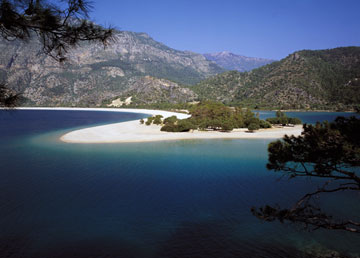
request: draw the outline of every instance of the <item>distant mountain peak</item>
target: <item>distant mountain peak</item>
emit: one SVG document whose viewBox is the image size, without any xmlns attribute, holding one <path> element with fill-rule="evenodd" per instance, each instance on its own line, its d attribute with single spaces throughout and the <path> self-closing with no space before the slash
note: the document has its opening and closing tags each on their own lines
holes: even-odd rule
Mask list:
<svg viewBox="0 0 360 258">
<path fill-rule="evenodd" d="M 216 63 L 218 65 L 225 69 L 230 70 L 236 70 L 242 72 L 249 71 L 251 70 L 270 63 L 276 60 L 274 60 L 262 58 L 253 57 L 249 57 L 235 54 L 229 51 L 221 51 L 223 52 L 212 53 L 208 53 L 204 54 L 205 58 Z"/>
<path fill-rule="evenodd" d="M 229 51 L 221 51 L 223 52 L 214 53 L 214 55 L 222 55 L 226 56 L 231 55 L 235 55 Z"/>
</svg>

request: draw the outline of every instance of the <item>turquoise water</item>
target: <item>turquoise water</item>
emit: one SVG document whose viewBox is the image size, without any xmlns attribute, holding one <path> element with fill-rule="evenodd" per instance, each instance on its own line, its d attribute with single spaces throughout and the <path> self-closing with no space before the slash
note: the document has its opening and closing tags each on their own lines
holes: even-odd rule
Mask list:
<svg viewBox="0 0 360 258">
<path fill-rule="evenodd" d="M 0 197 L 0 257 L 192 257 L 304 257 L 299 252 L 305 248 L 327 248 L 346 253 L 360 253 L 360 237 L 349 233 L 324 231 L 306 232 L 297 227 L 276 223 L 263 223 L 250 214 L 250 207 L 278 203 L 282 205 L 290 205 L 307 191 L 315 189 L 319 182 L 302 180 L 278 180 L 280 176 L 265 169 L 267 158 L 267 144 L 272 140 L 201 140 L 123 144 L 68 144 L 57 141 L 59 136 L 74 129 L 91 125 L 139 119 L 146 115 L 105 112 L 56 111 L 18 111 L 10 112 L 0 111 L 0 162 L 1 166 Z M 315 113 L 295 113 L 307 123 L 313 123 L 317 120 L 333 120 L 339 113 Z M 346 202 L 346 206 L 341 208 L 343 213 L 360 214 L 360 203 Z M 334 199 L 324 200 L 336 206 L 348 200 L 349 195 L 341 195 Z M 268 112 L 260 112 L 261 117 L 272 115 Z"/>
</svg>

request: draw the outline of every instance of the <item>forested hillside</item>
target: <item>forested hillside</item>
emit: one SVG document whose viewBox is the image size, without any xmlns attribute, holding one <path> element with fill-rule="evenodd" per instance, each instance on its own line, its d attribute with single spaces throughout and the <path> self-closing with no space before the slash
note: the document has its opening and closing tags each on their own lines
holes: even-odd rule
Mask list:
<svg viewBox="0 0 360 258">
<path fill-rule="evenodd" d="M 249 105 L 253 107 L 264 108 L 305 109 L 309 108 L 314 109 L 348 109 L 360 103 L 360 47 L 344 47 L 335 49 L 314 51 L 306 50 L 296 52 L 281 60 L 253 70 L 249 72 L 242 73 L 234 71 L 230 72 L 226 72 L 203 81 L 196 85 L 190 88 L 198 94 L 200 99 L 209 99 L 231 103 Z"/>
</svg>

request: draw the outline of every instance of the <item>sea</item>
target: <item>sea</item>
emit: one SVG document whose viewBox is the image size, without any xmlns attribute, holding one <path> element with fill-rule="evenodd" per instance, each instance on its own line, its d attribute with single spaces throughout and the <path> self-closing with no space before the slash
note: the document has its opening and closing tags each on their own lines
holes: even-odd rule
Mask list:
<svg viewBox="0 0 360 258">
<path fill-rule="evenodd" d="M 75 129 L 104 124 L 140 119 L 148 116 L 143 114 L 91 111 L 28 110 L 0 111 L 0 257 L 43 258 L 113 258 L 117 257 L 132 258 L 235 258 L 316 257 L 311 255 L 338 253 L 348 257 L 360 255 L 360 234 L 331 230 L 309 231 L 298 225 L 276 222 L 264 222 L 253 216 L 250 209 L 268 204 L 290 207 L 307 192 L 316 190 L 324 181 L 305 178 L 288 179 L 279 172 L 267 171 L 266 166 L 268 156 L 267 147 L 272 139 L 185 140 L 139 143 L 95 144 L 64 143 L 58 140 L 60 136 Z M 319 202 L 336 217 L 360 218 L 360 196 L 353 193 L 326 194 Z M 303 122 L 332 121 L 338 116 L 350 116 L 355 114 L 349 113 L 317 112 L 287 112 L 288 116 L 299 117 Z M 275 113 L 271 111 L 259 111 L 260 118 L 274 117 Z"/>
</svg>

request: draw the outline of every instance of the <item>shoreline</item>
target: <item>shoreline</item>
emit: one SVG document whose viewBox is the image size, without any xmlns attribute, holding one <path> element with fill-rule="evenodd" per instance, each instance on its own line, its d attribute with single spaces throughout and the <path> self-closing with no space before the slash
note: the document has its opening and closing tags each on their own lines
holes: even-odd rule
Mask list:
<svg viewBox="0 0 360 258">
<path fill-rule="evenodd" d="M 282 138 L 285 134 L 299 136 L 302 131 L 302 125 L 298 125 L 294 127 L 285 127 L 279 128 L 261 129 L 255 132 L 251 133 L 245 128 L 241 129 L 235 129 L 230 132 L 208 131 L 178 132 L 177 133 L 160 131 L 161 126 L 155 125 L 146 126 L 145 124 L 140 124 L 139 120 L 133 120 L 131 121 L 109 124 L 98 126 L 94 126 L 82 129 L 71 131 L 61 136 L 59 140 L 66 143 L 90 144 L 113 143 L 130 143 L 149 142 L 164 141 L 185 140 L 208 139 L 277 139 Z M 23 110 L 53 110 L 76 111 L 100 111 L 109 112 L 132 113 L 144 114 L 152 116 L 157 115 L 161 115 L 165 118 L 174 115 L 181 119 L 187 118 L 191 115 L 167 111 L 144 109 L 112 108 L 82 108 L 60 107 L 22 107 L 16 109 Z"/>
<path fill-rule="evenodd" d="M 164 110 L 159 109 L 135 108 L 120 107 L 116 108 L 112 107 L 16 107 L 13 109 L 22 109 L 26 110 L 26 109 L 30 110 L 32 109 L 37 110 L 35 109 L 42 110 L 76 110 L 103 111 L 108 111 L 108 110 L 116 112 L 118 110 L 131 110 L 131 112 L 133 112 L 137 110 L 151 110 L 155 111 L 174 112 L 176 113 L 176 111 Z M 253 112 L 262 111 L 269 111 L 274 112 L 278 111 L 285 112 L 322 112 L 343 113 L 356 113 L 356 111 L 352 110 L 346 110 L 342 111 L 334 110 L 329 110 L 313 109 L 315 110 L 307 109 L 254 109 L 250 108 Z M 0 109 L 10 109 L 8 108 L 3 108 L 1 107 Z M 10 110 L 12 109 L 11 107 Z"/>
<path fill-rule="evenodd" d="M 300 135 L 302 131 L 302 126 L 262 129 L 250 134 L 247 129 L 236 129 L 230 132 L 206 131 L 199 131 L 178 133 L 166 132 L 160 131 L 161 126 L 155 125 L 146 126 L 145 124 L 140 124 L 139 120 L 130 121 L 90 127 L 72 131 L 61 136 L 59 140 L 66 143 L 92 144 L 99 143 L 131 143 L 180 140 L 203 139 L 273 139 L 282 138 L 285 134 L 292 135 Z M 77 108 L 55 108 L 58 110 L 73 110 L 96 111 L 126 112 L 133 113 L 138 113 L 152 115 L 161 115 L 165 118 L 174 115 L 181 119 L 189 117 L 187 114 L 165 111 L 142 109 L 117 109 Z M 41 108 L 44 110 L 55 110 L 52 108 Z"/>
<path fill-rule="evenodd" d="M 69 111 L 94 111 L 109 112 L 130 113 L 134 113 L 151 115 L 158 114 L 165 116 L 163 117 L 168 117 L 174 115 L 174 114 L 179 117 L 177 118 L 183 119 L 189 117 L 189 115 L 181 113 L 177 113 L 169 111 L 158 110 L 146 109 L 142 109 L 120 108 L 91 108 L 69 107 L 16 107 L 16 108 L 12 110 L 50 110 Z"/>
<path fill-rule="evenodd" d="M 288 127 L 281 128 L 261 129 L 259 131 L 252 133 L 247 132 L 247 129 L 236 129 L 231 132 L 217 132 L 199 131 L 178 133 L 166 132 L 160 132 L 160 126 L 152 125 L 148 126 L 144 125 L 140 125 L 139 121 L 132 121 L 130 122 L 126 122 L 82 129 L 70 132 L 60 137 L 60 141 L 67 143 L 88 144 L 115 143 L 133 143 L 146 142 L 169 141 L 179 140 L 224 139 L 277 139 L 282 138 L 285 134 L 299 136 L 302 131 L 302 126 Z"/>
</svg>

